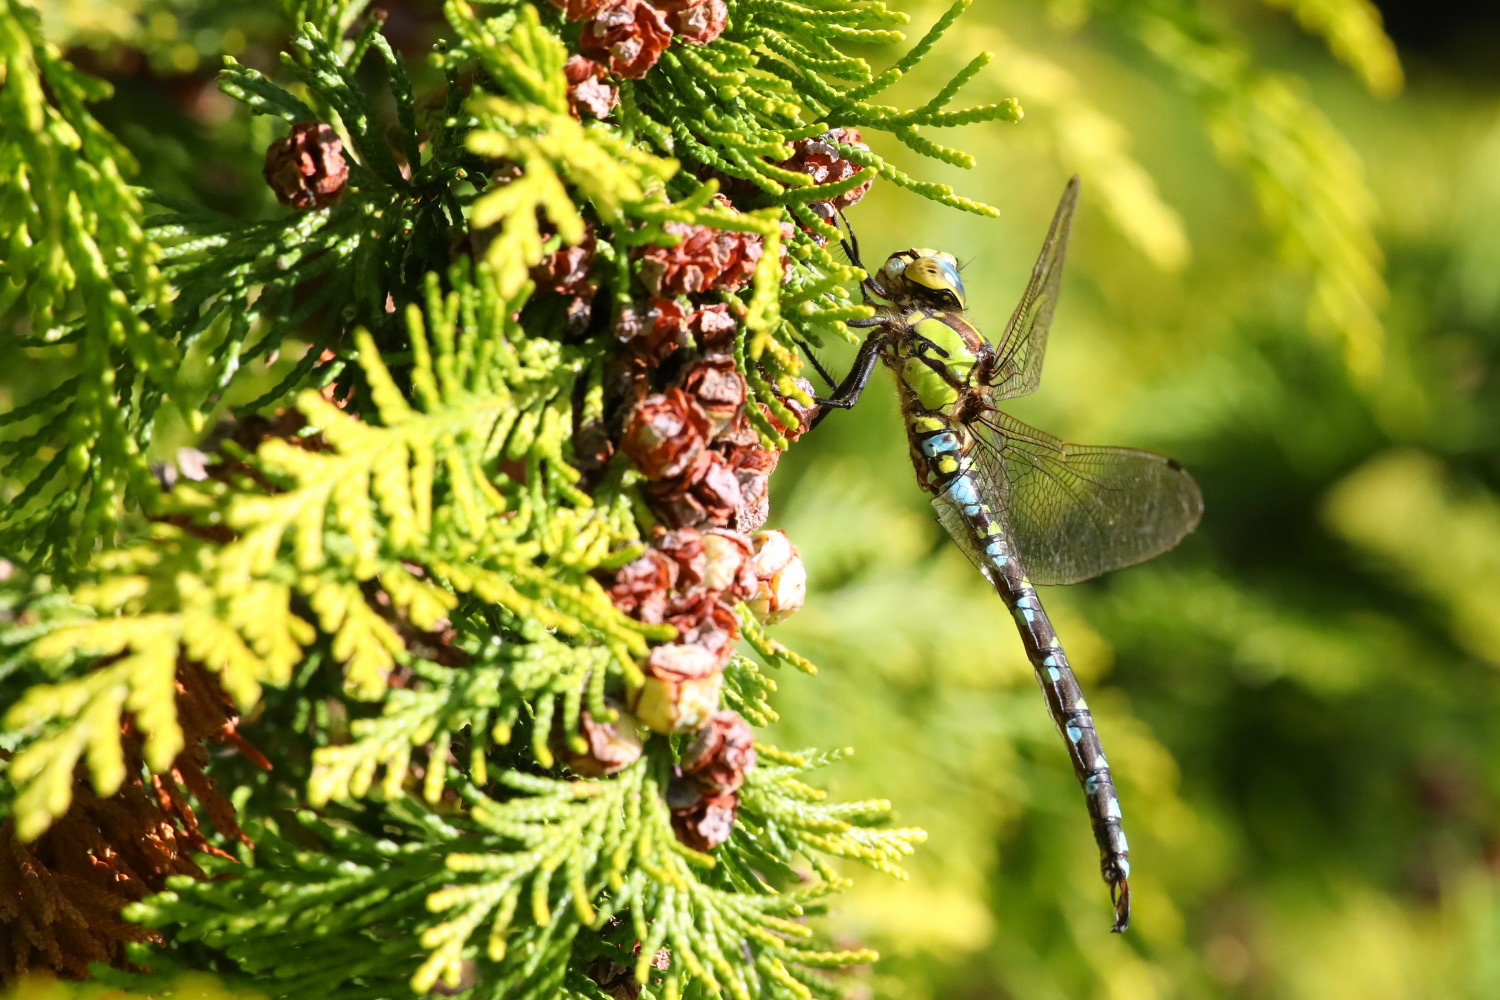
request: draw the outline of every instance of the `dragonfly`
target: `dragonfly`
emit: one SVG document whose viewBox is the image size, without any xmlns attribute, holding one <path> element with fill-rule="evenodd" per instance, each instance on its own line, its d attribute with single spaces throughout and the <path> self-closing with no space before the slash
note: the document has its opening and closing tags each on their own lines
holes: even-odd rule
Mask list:
<svg viewBox="0 0 1500 1000">
<path fill-rule="evenodd" d="M 1080 184 L 1076 176 L 1069 181 L 1023 295 L 998 342 L 990 343 L 967 316 L 965 288 L 954 256 L 922 247 L 897 251 L 861 285 L 876 315 L 849 323 L 870 330 L 850 370 L 828 399 L 821 398 L 818 419 L 857 403 L 878 360 L 894 371 L 917 480 L 934 503 L 939 521 L 1008 606 L 1084 794 L 1114 912 L 1113 932 L 1126 931 L 1131 912 L 1129 849 L 1116 787 L 1091 713 L 1056 632 L 1039 599 L 1036 585 L 1073 583 L 1146 560 L 1171 548 L 1200 523 L 1203 497 L 1191 475 L 1175 460 L 1143 450 L 1069 444 L 1003 413 L 1001 402 L 1033 392 L 1038 386 Z M 863 271 L 852 229 L 844 248 Z"/>
</svg>

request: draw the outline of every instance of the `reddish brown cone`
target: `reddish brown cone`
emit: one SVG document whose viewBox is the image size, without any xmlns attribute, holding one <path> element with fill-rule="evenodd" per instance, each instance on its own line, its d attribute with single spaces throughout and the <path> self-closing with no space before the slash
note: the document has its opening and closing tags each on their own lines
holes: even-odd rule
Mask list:
<svg viewBox="0 0 1500 1000">
<path fill-rule="evenodd" d="M 569 753 L 568 764 L 576 772 L 587 777 L 601 777 L 619 772 L 634 763 L 642 755 L 642 744 L 636 732 L 636 719 L 616 706 L 610 706 L 615 708 L 618 716 L 614 723 L 597 722 L 587 710 L 580 715 L 580 734 L 587 745 L 583 753 Z"/>
<path fill-rule="evenodd" d="M 607 81 L 605 67 L 594 60 L 575 54 L 565 64 L 564 71 L 568 86 L 567 94 L 571 111 L 575 117 L 581 117 L 580 108 L 599 120 L 606 118 L 618 104 L 619 96 L 618 88 Z"/>
<path fill-rule="evenodd" d="M 655 6 L 663 13 L 668 24 L 676 35 L 691 44 L 700 45 L 708 44 L 719 36 L 725 28 L 727 17 L 727 6 L 724 0 L 653 0 Z"/>
<path fill-rule="evenodd" d="M 834 143 L 868 150 L 858 130 L 853 128 L 836 128 L 817 136 L 798 140 L 792 143 L 794 155 L 780 164 L 782 168 L 807 174 L 817 184 L 832 184 L 846 180 L 864 168 L 845 157 Z M 873 182 L 874 171 L 868 171 L 869 179 L 850 190 L 827 200 L 813 203 L 810 207 L 827 217 L 832 217 L 832 210 L 848 208 L 859 201 L 869 190 Z"/>
<path fill-rule="evenodd" d="M 584 26 L 580 40 L 580 46 L 584 54 L 606 64 L 610 72 L 634 80 L 643 77 L 654 65 L 671 40 L 671 31 L 661 13 L 642 0 L 609 0 L 600 6 Z"/>
<path fill-rule="evenodd" d="M 720 792 L 734 792 L 742 786 L 746 772 L 754 767 L 756 759 L 753 730 L 735 711 L 717 711 L 708 724 L 697 732 L 683 752 L 682 769 L 712 790 Z"/>
<path fill-rule="evenodd" d="M 643 284 L 655 296 L 670 297 L 682 294 L 695 294 L 711 290 L 734 291 L 744 286 L 752 277 L 763 250 L 763 238 L 759 235 L 675 222 L 665 223 L 666 231 L 682 236 L 678 244 L 670 247 L 650 246 L 641 253 L 639 275 Z"/>
<path fill-rule="evenodd" d="M 672 559 L 662 552 L 649 548 L 641 557 L 620 568 L 606 589 L 611 599 L 621 611 L 643 622 L 655 624 L 665 620 L 671 590 L 676 584 L 678 570 Z"/>
<path fill-rule="evenodd" d="M 295 123 L 287 137 L 274 143 L 267 149 L 263 175 L 281 203 L 301 209 L 326 206 L 337 200 L 347 180 L 348 168 L 343 155 L 342 141 L 330 126 L 315 122 Z"/>
<path fill-rule="evenodd" d="M 539 289 L 566 296 L 592 296 L 596 289 L 590 278 L 590 271 L 596 252 L 597 238 L 591 225 L 585 229 L 583 240 L 575 245 L 564 245 L 545 257 L 531 269 L 531 275 Z"/>
<path fill-rule="evenodd" d="M 702 794 L 690 807 L 672 810 L 672 826 L 680 842 L 694 850 L 706 853 L 721 845 L 728 840 L 732 832 L 739 802 L 738 793 L 730 792 Z"/>
<path fill-rule="evenodd" d="M 700 406 L 679 389 L 672 389 L 664 393 L 646 397 L 631 412 L 626 422 L 620 446 L 649 479 L 661 479 L 681 475 L 688 471 L 707 443 L 711 424 Z"/>
<path fill-rule="evenodd" d="M 679 380 L 680 388 L 698 403 L 708 417 L 712 428 L 716 435 L 740 416 L 748 393 L 747 385 L 731 357 L 719 356 L 695 361 L 684 369 Z"/>
<path fill-rule="evenodd" d="M 716 303 L 697 310 L 689 320 L 689 328 L 698 347 L 706 356 L 733 354 L 735 334 L 739 323 L 731 312 L 727 303 Z"/>
</svg>

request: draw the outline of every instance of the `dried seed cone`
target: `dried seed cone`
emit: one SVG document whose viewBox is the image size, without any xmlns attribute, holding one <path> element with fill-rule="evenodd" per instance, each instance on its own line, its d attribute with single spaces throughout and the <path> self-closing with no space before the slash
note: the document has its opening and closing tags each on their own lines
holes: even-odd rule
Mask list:
<svg viewBox="0 0 1500 1000">
<path fill-rule="evenodd" d="M 784 620 L 796 612 L 805 603 L 807 578 L 805 567 L 796 548 L 782 530 L 762 531 L 753 536 L 756 550 L 755 563 L 759 586 L 755 595 L 746 603 L 760 621 L 771 624 Z"/>
<path fill-rule="evenodd" d="M 582 31 L 580 45 L 585 55 L 604 63 L 612 73 L 631 79 L 642 78 L 655 64 L 670 42 L 672 33 L 661 13 L 643 0 L 610 0 L 598 7 Z"/>
<path fill-rule="evenodd" d="M 853 128 L 836 128 L 816 136 L 792 142 L 793 156 L 780 164 L 783 168 L 807 174 L 817 184 L 831 184 L 845 181 L 864 168 L 845 157 L 834 142 L 868 151 L 859 131 Z M 811 203 L 810 207 L 826 218 L 831 218 L 835 209 L 845 209 L 858 202 L 870 189 L 873 183 L 873 170 L 869 180 L 844 193 L 823 201 Z"/>
<path fill-rule="evenodd" d="M 757 530 L 765 523 L 769 516 L 769 500 L 768 495 L 762 494 L 757 499 L 753 499 L 740 507 L 736 512 L 731 525 L 737 531 L 749 533 Z"/>
<path fill-rule="evenodd" d="M 672 826 L 680 842 L 695 850 L 706 853 L 726 842 L 731 835 L 739 803 L 738 793 L 733 792 L 705 794 L 689 808 L 672 810 Z"/>
<path fill-rule="evenodd" d="M 693 310 L 672 298 L 653 298 L 643 316 L 639 309 L 621 310 L 627 315 L 617 315 L 616 334 L 641 358 L 654 362 L 662 362 L 680 348 L 689 348 L 695 345 L 708 359 L 732 355 L 738 322 L 726 303 L 716 303 Z"/>
<path fill-rule="evenodd" d="M 779 461 L 779 452 L 762 447 L 752 429 L 747 428 L 748 437 L 754 443 L 738 444 L 725 449 L 726 460 L 733 471 L 739 487 L 740 499 L 728 523 L 740 532 L 748 533 L 757 530 L 765 520 L 769 507 L 768 493 L 770 476 Z"/>
<path fill-rule="evenodd" d="M 664 393 L 646 397 L 629 413 L 622 436 L 621 448 L 649 479 L 663 479 L 684 474 L 706 446 L 711 430 L 710 421 L 700 406 L 680 389 L 672 389 Z"/>
<path fill-rule="evenodd" d="M 582 117 L 580 111 L 586 111 L 594 118 L 605 119 L 617 105 L 619 100 L 619 89 L 607 80 L 605 66 L 584 56 L 574 55 L 565 64 L 564 71 L 568 86 L 567 94 L 571 112 L 576 117 Z"/>
<path fill-rule="evenodd" d="M 649 549 L 642 556 L 620 568 L 607 586 L 607 592 L 617 608 L 640 621 L 655 624 L 665 620 L 671 591 L 675 586 L 679 570 L 671 558 L 659 550 Z"/>
<path fill-rule="evenodd" d="M 650 246 L 641 253 L 639 278 L 652 295 L 662 297 L 700 293 L 712 290 L 734 291 L 744 286 L 752 277 L 763 250 L 763 239 L 759 234 L 738 232 L 672 221 L 665 224 L 665 230 L 683 236 L 679 243 L 672 247 Z"/>
<path fill-rule="evenodd" d="M 688 325 L 695 343 L 705 356 L 732 355 L 738 322 L 725 303 L 717 303 L 699 309 L 693 313 Z"/>
<path fill-rule="evenodd" d="M 652 548 L 671 561 L 676 568 L 678 588 L 683 591 L 696 586 L 703 581 L 705 570 L 705 551 L 703 535 L 695 529 L 688 528 L 679 530 L 660 532 L 653 537 Z"/>
<path fill-rule="evenodd" d="M 295 123 L 287 137 L 272 144 L 267 151 L 263 175 L 281 203 L 301 209 L 326 206 L 339 199 L 348 177 L 348 167 L 343 155 L 342 141 L 330 126 L 315 122 Z"/>
<path fill-rule="evenodd" d="M 596 289 L 589 277 L 597 249 L 597 237 L 591 224 L 585 229 L 583 238 L 578 244 L 561 246 L 532 267 L 530 273 L 539 290 L 567 296 L 592 296 Z"/>
<path fill-rule="evenodd" d="M 725 356 L 720 357 L 699 359 L 685 368 L 679 380 L 681 389 L 690 397 L 696 401 L 708 417 L 713 434 L 717 435 L 741 415 L 749 390 L 744 378 L 737 369 L 733 358 Z"/>
<path fill-rule="evenodd" d="M 653 485 L 648 491 L 655 512 L 667 523 L 675 527 L 705 525 L 723 526 L 730 524 L 735 514 L 744 504 L 744 496 L 734 469 L 723 454 L 710 450 L 679 479 Z"/>
<path fill-rule="evenodd" d="M 725 28 L 727 19 L 727 6 L 724 0 L 654 0 L 654 6 L 663 13 L 668 24 L 676 35 L 686 42 L 695 45 L 707 44 L 717 38 Z"/>
<path fill-rule="evenodd" d="M 603 777 L 623 770 L 635 762 L 642 754 L 642 744 L 637 732 L 637 720 L 618 706 L 611 704 L 618 714 L 614 722 L 597 722 L 587 710 L 580 715 L 580 733 L 588 748 L 582 753 L 568 753 L 567 762 L 571 770 L 588 777 Z"/>
<path fill-rule="evenodd" d="M 718 792 L 735 792 L 742 786 L 746 772 L 755 766 L 754 734 L 750 727 L 738 713 L 726 710 L 715 713 L 708 725 L 699 730 L 683 752 L 682 769 L 704 785 Z"/>
</svg>

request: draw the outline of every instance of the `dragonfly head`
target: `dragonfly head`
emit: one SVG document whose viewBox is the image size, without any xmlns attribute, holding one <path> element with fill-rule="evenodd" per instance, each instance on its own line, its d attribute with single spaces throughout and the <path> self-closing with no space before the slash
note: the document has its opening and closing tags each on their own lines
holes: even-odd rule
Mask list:
<svg viewBox="0 0 1500 1000">
<path fill-rule="evenodd" d="M 965 287 L 959 273 L 956 259 L 949 253 L 926 248 L 914 248 L 901 251 L 890 256 L 880 272 L 880 284 L 890 298 L 949 309 L 964 310 L 966 303 Z"/>
</svg>

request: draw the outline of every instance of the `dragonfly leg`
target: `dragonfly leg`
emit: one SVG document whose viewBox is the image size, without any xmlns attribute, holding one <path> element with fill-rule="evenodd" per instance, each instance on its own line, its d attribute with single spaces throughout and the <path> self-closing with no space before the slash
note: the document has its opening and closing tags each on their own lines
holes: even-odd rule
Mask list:
<svg viewBox="0 0 1500 1000">
<path fill-rule="evenodd" d="M 862 262 L 857 236 L 841 208 L 836 213 L 843 229 L 847 234 L 847 238 L 841 238 L 840 243 L 846 255 L 854 266 L 862 270 L 867 271 Z M 869 295 L 865 294 L 866 302 Z M 862 288 L 862 292 L 866 291 Z"/>
<path fill-rule="evenodd" d="M 809 344 L 799 337 L 794 340 L 817 373 L 831 389 L 837 384 L 834 378 L 816 355 Z"/>
<path fill-rule="evenodd" d="M 850 370 L 836 388 L 832 397 L 826 398 L 814 397 L 821 409 L 811 423 L 814 428 L 833 409 L 849 409 L 856 404 L 869 380 L 879 355 L 882 334 L 878 330 L 870 335 L 862 345 Z"/>
<path fill-rule="evenodd" d="M 879 355 L 881 328 L 889 326 L 891 320 L 884 315 L 846 321 L 849 327 L 876 330 L 863 342 L 850 370 L 838 384 L 831 397 L 814 397 L 820 409 L 810 425 L 815 428 L 832 409 L 850 409 L 856 404 L 869 380 Z M 847 238 L 841 238 L 841 245 L 852 263 L 868 275 L 859 287 L 865 304 L 872 302 L 872 293 L 885 298 L 886 293 L 862 263 L 857 236 L 841 210 L 837 214 Z M 815 368 L 831 386 L 834 382 L 817 360 L 812 358 Z"/>
</svg>

